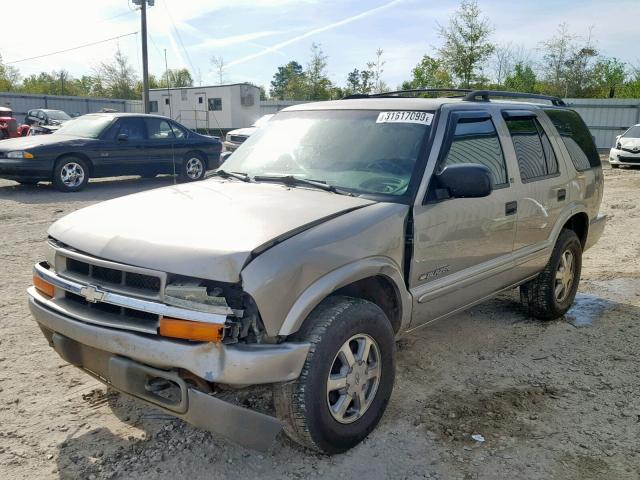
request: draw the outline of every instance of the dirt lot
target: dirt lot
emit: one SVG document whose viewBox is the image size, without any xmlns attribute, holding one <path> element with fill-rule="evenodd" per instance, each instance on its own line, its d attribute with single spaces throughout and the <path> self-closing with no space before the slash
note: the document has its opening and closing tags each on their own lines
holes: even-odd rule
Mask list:
<svg viewBox="0 0 640 480">
<path fill-rule="evenodd" d="M 47 344 L 27 311 L 25 289 L 30 283 L 32 265 L 43 257 L 47 225 L 66 213 L 99 201 L 168 184 L 170 179 L 101 181 L 79 194 L 62 195 L 47 185 L 28 188 L 0 179 L 0 322 L 0 479 L 89 478 L 309 478 L 554 479 L 640 479 L 640 355 L 640 170 L 612 170 L 605 166 L 606 191 L 602 210 L 610 216 L 605 233 L 597 246 L 585 254 L 582 283 L 575 306 L 563 320 L 543 324 L 525 317 L 513 292 L 429 327 L 400 343 L 396 387 L 389 408 L 377 430 L 364 443 L 343 455 L 325 457 L 305 451 L 283 438 L 270 453 L 261 454 L 238 447 L 110 391 L 85 374 L 63 363 Z M 253 392 L 246 402 L 266 401 Z M 485 436 L 482 443 L 470 439 L 475 433 Z"/>
</svg>

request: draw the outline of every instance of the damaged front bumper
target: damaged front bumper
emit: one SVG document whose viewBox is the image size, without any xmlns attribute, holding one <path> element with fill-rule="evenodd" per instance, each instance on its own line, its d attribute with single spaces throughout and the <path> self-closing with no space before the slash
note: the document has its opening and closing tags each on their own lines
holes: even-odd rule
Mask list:
<svg viewBox="0 0 640 480">
<path fill-rule="evenodd" d="M 75 320 L 46 306 L 48 299 L 32 287 L 28 289 L 30 310 L 53 348 L 67 361 L 85 370 L 111 386 L 162 409 L 196 426 L 222 435 L 236 442 L 255 449 L 266 449 L 281 429 L 280 422 L 272 417 L 234 405 L 190 387 L 175 371 L 184 369 L 209 382 L 238 386 L 284 382 L 293 380 L 299 376 L 309 348 L 307 343 L 286 343 L 275 345 L 228 345 L 169 340 L 161 337 L 104 327 Z M 149 382 L 156 378 L 165 380 L 180 388 L 179 401 L 169 401 L 149 389 Z"/>
</svg>

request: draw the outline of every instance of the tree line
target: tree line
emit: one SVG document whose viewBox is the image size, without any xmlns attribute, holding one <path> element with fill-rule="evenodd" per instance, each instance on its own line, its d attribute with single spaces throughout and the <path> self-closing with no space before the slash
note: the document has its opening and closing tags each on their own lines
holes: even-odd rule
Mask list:
<svg viewBox="0 0 640 480">
<path fill-rule="evenodd" d="M 261 99 L 298 100 L 324 100 L 341 98 L 348 95 L 378 93 L 399 89 L 432 88 L 482 88 L 537 93 L 576 98 L 640 98 L 640 68 L 599 53 L 591 28 L 584 37 L 573 33 L 564 22 L 551 37 L 540 42 L 536 49 L 530 50 L 512 43 L 499 44 L 492 41 L 494 27 L 482 13 L 477 0 L 461 0 L 458 8 L 445 25 L 438 25 L 439 45 L 423 56 L 400 85 L 391 88 L 384 80 L 385 65 L 384 50 L 378 47 L 371 60 L 349 72 L 341 85 L 331 81 L 328 71 L 328 57 L 319 44 L 312 43 L 309 58 L 304 65 L 295 60 L 278 67 L 267 90 L 261 86 Z M 137 99 L 141 98 L 142 82 L 124 54 L 118 49 L 111 61 L 101 63 L 89 74 L 77 78 L 62 70 L 29 75 L 23 78 L 15 67 L 4 64 L 0 55 L 0 91 Z M 150 88 L 194 86 L 192 73 L 183 68 L 170 70 L 159 76 L 149 75 Z M 223 57 L 215 56 L 210 59 L 219 84 L 224 82 L 226 65 Z"/>
</svg>

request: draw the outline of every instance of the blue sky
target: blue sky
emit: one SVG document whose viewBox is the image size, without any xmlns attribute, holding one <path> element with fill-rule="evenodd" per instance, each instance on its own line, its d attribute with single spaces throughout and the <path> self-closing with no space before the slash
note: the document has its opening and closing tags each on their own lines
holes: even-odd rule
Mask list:
<svg viewBox="0 0 640 480">
<path fill-rule="evenodd" d="M 376 48 L 383 48 L 385 64 L 383 78 L 388 85 L 395 86 L 409 78 L 411 69 L 425 53 L 433 54 L 440 42 L 436 32 L 438 23 L 445 24 L 457 7 L 458 1 L 400 0 L 363 0 L 349 1 L 315 0 L 157 0 L 149 12 L 149 47 L 150 71 L 160 73 L 164 68 L 164 48 L 171 68 L 186 67 L 199 73 L 203 84 L 216 83 L 216 79 L 210 59 L 213 55 L 222 56 L 228 65 L 225 75 L 227 82 L 250 81 L 267 87 L 277 67 L 294 59 L 305 65 L 312 42 L 319 43 L 327 55 L 331 80 L 341 85 L 352 68 L 362 68 L 375 57 Z M 540 56 L 539 43 L 553 34 L 560 22 L 566 22 L 575 35 L 586 36 L 592 25 L 597 48 L 604 54 L 640 66 L 639 34 L 637 23 L 640 16 L 640 0 L 605 0 L 479 0 L 480 7 L 495 28 L 493 40 L 499 43 L 511 43 L 531 50 L 532 57 Z M 13 8 L 3 10 L 4 41 L 0 45 L 0 54 L 6 62 L 96 41 L 139 30 L 139 13 L 130 10 L 127 0 L 62 0 L 58 2 L 30 0 L 29 9 Z M 101 61 L 110 58 L 118 45 L 136 68 L 140 69 L 139 34 L 68 53 L 16 64 L 23 74 L 65 68 L 75 75 L 89 73 Z M 48 32 L 40 35 L 29 32 Z"/>
</svg>

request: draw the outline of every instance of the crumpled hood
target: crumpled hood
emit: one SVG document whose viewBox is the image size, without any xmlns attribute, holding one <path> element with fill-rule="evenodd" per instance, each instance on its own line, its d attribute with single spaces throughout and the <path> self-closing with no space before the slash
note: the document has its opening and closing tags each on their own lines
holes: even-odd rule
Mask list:
<svg viewBox="0 0 640 480">
<path fill-rule="evenodd" d="M 370 200 L 340 195 L 302 187 L 290 188 L 279 184 L 263 183 L 245 183 L 240 181 L 212 179 L 207 181 L 163 188 L 118 198 L 81 209 L 62 218 L 50 227 L 49 236 L 87 254 L 122 263 L 183 275 L 229 282 L 238 282 L 241 270 L 252 256 L 297 233 L 329 218 L 374 203 Z"/>
<path fill-rule="evenodd" d="M 636 147 L 640 152 L 640 138 L 627 137 L 623 137 L 619 139 L 619 143 L 620 143 L 622 147 L 628 150 L 632 150 Z"/>
</svg>

